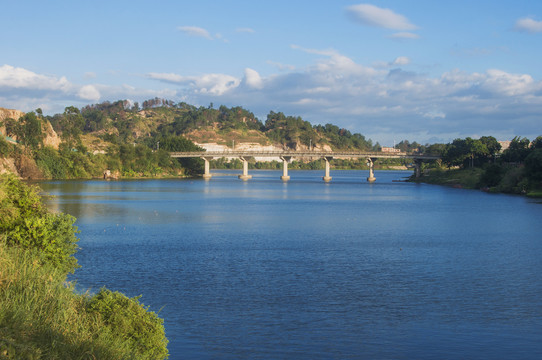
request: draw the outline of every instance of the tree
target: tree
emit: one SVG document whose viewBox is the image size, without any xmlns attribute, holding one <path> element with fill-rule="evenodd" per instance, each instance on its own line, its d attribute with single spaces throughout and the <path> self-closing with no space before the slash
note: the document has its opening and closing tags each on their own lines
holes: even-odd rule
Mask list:
<svg viewBox="0 0 542 360">
<path fill-rule="evenodd" d="M 473 139 L 469 137 L 465 139 L 455 139 L 451 144 L 447 144 L 442 156 L 444 162 L 451 166 L 473 167 L 475 163 L 479 164 L 481 159 L 486 158 L 489 152 L 485 144 L 481 140 Z"/>
<path fill-rule="evenodd" d="M 497 153 L 501 150 L 501 146 L 499 142 L 497 141 L 495 137 L 491 136 L 481 136 L 480 141 L 486 146 L 487 150 L 487 160 L 495 159 Z"/>
<path fill-rule="evenodd" d="M 530 179 L 540 183 L 542 180 L 542 149 L 540 148 L 531 152 L 525 159 L 524 166 L 525 164 L 525 173 Z"/>
<path fill-rule="evenodd" d="M 542 136 L 539 136 L 531 143 L 530 148 L 534 150 L 537 149 L 542 149 Z"/>
<path fill-rule="evenodd" d="M 63 120 L 61 122 L 62 133 L 61 137 L 63 138 L 66 143 L 68 148 L 71 149 L 77 146 L 81 142 L 80 137 L 85 125 L 85 121 L 78 108 L 71 106 L 65 108 Z"/>
<path fill-rule="evenodd" d="M 42 130 L 42 125 L 41 121 L 34 112 L 29 112 L 19 119 L 19 123 L 16 129 L 16 135 L 20 143 L 29 147 L 32 149 L 37 149 L 43 144 L 43 140 L 45 136 Z"/>
<path fill-rule="evenodd" d="M 516 136 L 511 142 L 509 148 L 504 151 L 502 157 L 503 161 L 511 162 L 522 163 L 529 154 L 530 152 L 529 148 L 530 142 L 527 138 L 523 137 Z"/>
</svg>

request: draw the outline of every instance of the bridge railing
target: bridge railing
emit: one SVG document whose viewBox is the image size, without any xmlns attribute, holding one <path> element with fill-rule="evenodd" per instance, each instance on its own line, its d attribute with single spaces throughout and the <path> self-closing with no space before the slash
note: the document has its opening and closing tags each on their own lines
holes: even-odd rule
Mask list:
<svg viewBox="0 0 542 360">
<path fill-rule="evenodd" d="M 291 157 L 307 157 L 354 158 L 404 158 L 426 160 L 433 160 L 440 159 L 439 156 L 419 154 L 409 154 L 405 152 L 390 153 L 380 152 L 365 152 L 343 151 L 328 152 L 322 151 L 262 151 L 240 150 L 227 150 L 223 151 L 209 151 L 187 152 L 172 152 L 169 154 L 173 157 L 183 158 L 196 157 L 274 157 L 278 158 L 286 156 Z"/>
</svg>

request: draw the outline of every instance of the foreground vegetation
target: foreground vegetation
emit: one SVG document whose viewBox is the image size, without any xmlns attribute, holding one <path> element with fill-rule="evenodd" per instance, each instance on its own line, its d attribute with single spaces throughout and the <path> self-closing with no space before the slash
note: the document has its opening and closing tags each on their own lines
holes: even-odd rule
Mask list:
<svg viewBox="0 0 542 360">
<path fill-rule="evenodd" d="M 38 188 L 27 186 L 12 176 L 0 175 L 0 358 L 5 359 L 163 359 L 168 357 L 167 342 L 162 319 L 139 302 L 138 298 L 129 298 L 122 294 L 103 288 L 96 294 L 77 294 L 74 290 L 74 284 L 65 282 L 67 274 L 76 270 L 77 262 L 73 256 L 77 249 L 76 229 L 73 224 L 75 219 L 67 214 L 53 214 L 47 210 L 40 197 Z"/>
</svg>

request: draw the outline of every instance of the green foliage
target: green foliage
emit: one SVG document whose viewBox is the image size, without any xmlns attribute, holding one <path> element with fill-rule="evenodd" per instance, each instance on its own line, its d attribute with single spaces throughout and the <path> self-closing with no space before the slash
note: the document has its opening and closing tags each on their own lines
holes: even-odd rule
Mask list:
<svg viewBox="0 0 542 360">
<path fill-rule="evenodd" d="M 25 359 L 161 359 L 167 358 L 166 341 L 161 323 L 154 313 L 146 313 L 147 310 L 128 301 L 127 309 L 116 308 L 119 314 L 115 316 L 118 323 L 151 326 L 138 333 L 144 338 L 140 343 L 127 336 L 126 330 L 105 321 L 99 312 L 88 308 L 90 304 L 96 301 L 87 294 L 76 294 L 73 284 L 66 285 L 64 273 L 50 264 L 40 264 L 40 259 L 34 253 L 19 248 L 9 247 L 0 242 L 0 358 L 12 360 Z"/>
<path fill-rule="evenodd" d="M 10 125 L 11 129 L 8 131 L 14 133 L 20 143 L 29 147 L 32 149 L 36 149 L 42 145 L 45 134 L 43 133 L 41 120 L 38 118 L 34 112 L 29 112 L 19 119 L 18 123 Z"/>
<path fill-rule="evenodd" d="M 66 214 L 56 214 L 50 213 L 42 202 L 39 193 L 39 187 L 26 186 L 13 176 L 1 175 L 0 180 L 1 207 L 0 212 L 0 240 L 5 244 L 36 252 L 42 263 L 49 263 L 67 273 L 72 272 L 78 267 L 77 262 L 73 255 L 77 250 L 77 229 L 74 225 L 75 218 Z"/>
<path fill-rule="evenodd" d="M 530 152 L 529 148 L 530 142 L 527 138 L 515 137 L 511 142 L 509 148 L 504 151 L 501 157 L 502 161 L 511 162 L 519 163 L 523 162 Z"/>
<path fill-rule="evenodd" d="M 0 175 L 0 358 L 5 359 L 164 359 L 168 357 L 167 344 L 162 319 L 138 302 L 138 298 L 130 299 L 119 293 L 103 289 L 94 297 L 76 294 L 73 285 L 65 283 L 66 274 L 78 265 L 72 256 L 76 249 L 74 218 L 68 215 L 50 213 L 41 201 L 38 188 L 25 185 L 12 176 Z"/>
<path fill-rule="evenodd" d="M 452 143 L 447 145 L 443 152 L 442 157 L 443 162 L 450 166 L 460 166 L 464 168 L 469 167 L 478 166 L 486 162 L 490 153 L 485 143 L 478 139 L 473 139 L 468 137 L 465 139 L 455 139 Z"/>
<path fill-rule="evenodd" d="M 5 158 L 12 154 L 12 149 L 11 144 L 8 143 L 0 133 L 0 158 Z"/>
<path fill-rule="evenodd" d="M 525 175 L 534 181 L 538 183 L 538 186 L 540 186 L 540 182 L 542 182 L 542 148 L 537 148 L 529 154 L 525 159 L 524 166 L 525 164 Z"/>
<path fill-rule="evenodd" d="M 485 168 L 480 180 L 479 187 L 494 187 L 498 185 L 501 181 L 505 173 L 505 171 L 503 167 L 497 164 L 491 164 Z"/>
<path fill-rule="evenodd" d="M 58 151 L 50 147 L 44 147 L 44 148 L 37 150 L 34 157 L 37 165 L 43 173 L 45 178 L 52 179 L 66 179 L 69 177 L 68 170 L 68 165 L 66 159 L 60 155 Z"/>
<path fill-rule="evenodd" d="M 103 287 L 99 293 L 92 297 L 87 306 L 87 312 L 90 314 L 99 314 L 105 325 L 111 328 L 111 331 L 130 343 L 130 347 L 137 350 L 137 358 L 142 359 L 163 359 L 168 357 L 167 342 L 162 319 L 138 302 L 140 297 L 129 298 L 118 292 L 113 292 Z"/>
</svg>

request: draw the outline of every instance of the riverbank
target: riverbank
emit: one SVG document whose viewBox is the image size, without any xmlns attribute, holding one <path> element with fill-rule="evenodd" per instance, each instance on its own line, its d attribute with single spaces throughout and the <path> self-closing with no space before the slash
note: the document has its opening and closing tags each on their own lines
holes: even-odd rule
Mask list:
<svg viewBox="0 0 542 360">
<path fill-rule="evenodd" d="M 469 189 L 475 189 L 492 193 L 502 193 L 522 195 L 534 198 L 542 198 L 542 189 L 539 184 L 535 183 L 524 177 L 523 171 L 523 167 L 506 167 L 488 166 L 487 168 L 449 169 L 450 170 L 438 168 L 429 170 L 417 179 L 414 175 L 409 178 L 410 182 L 424 183 Z"/>
</svg>

